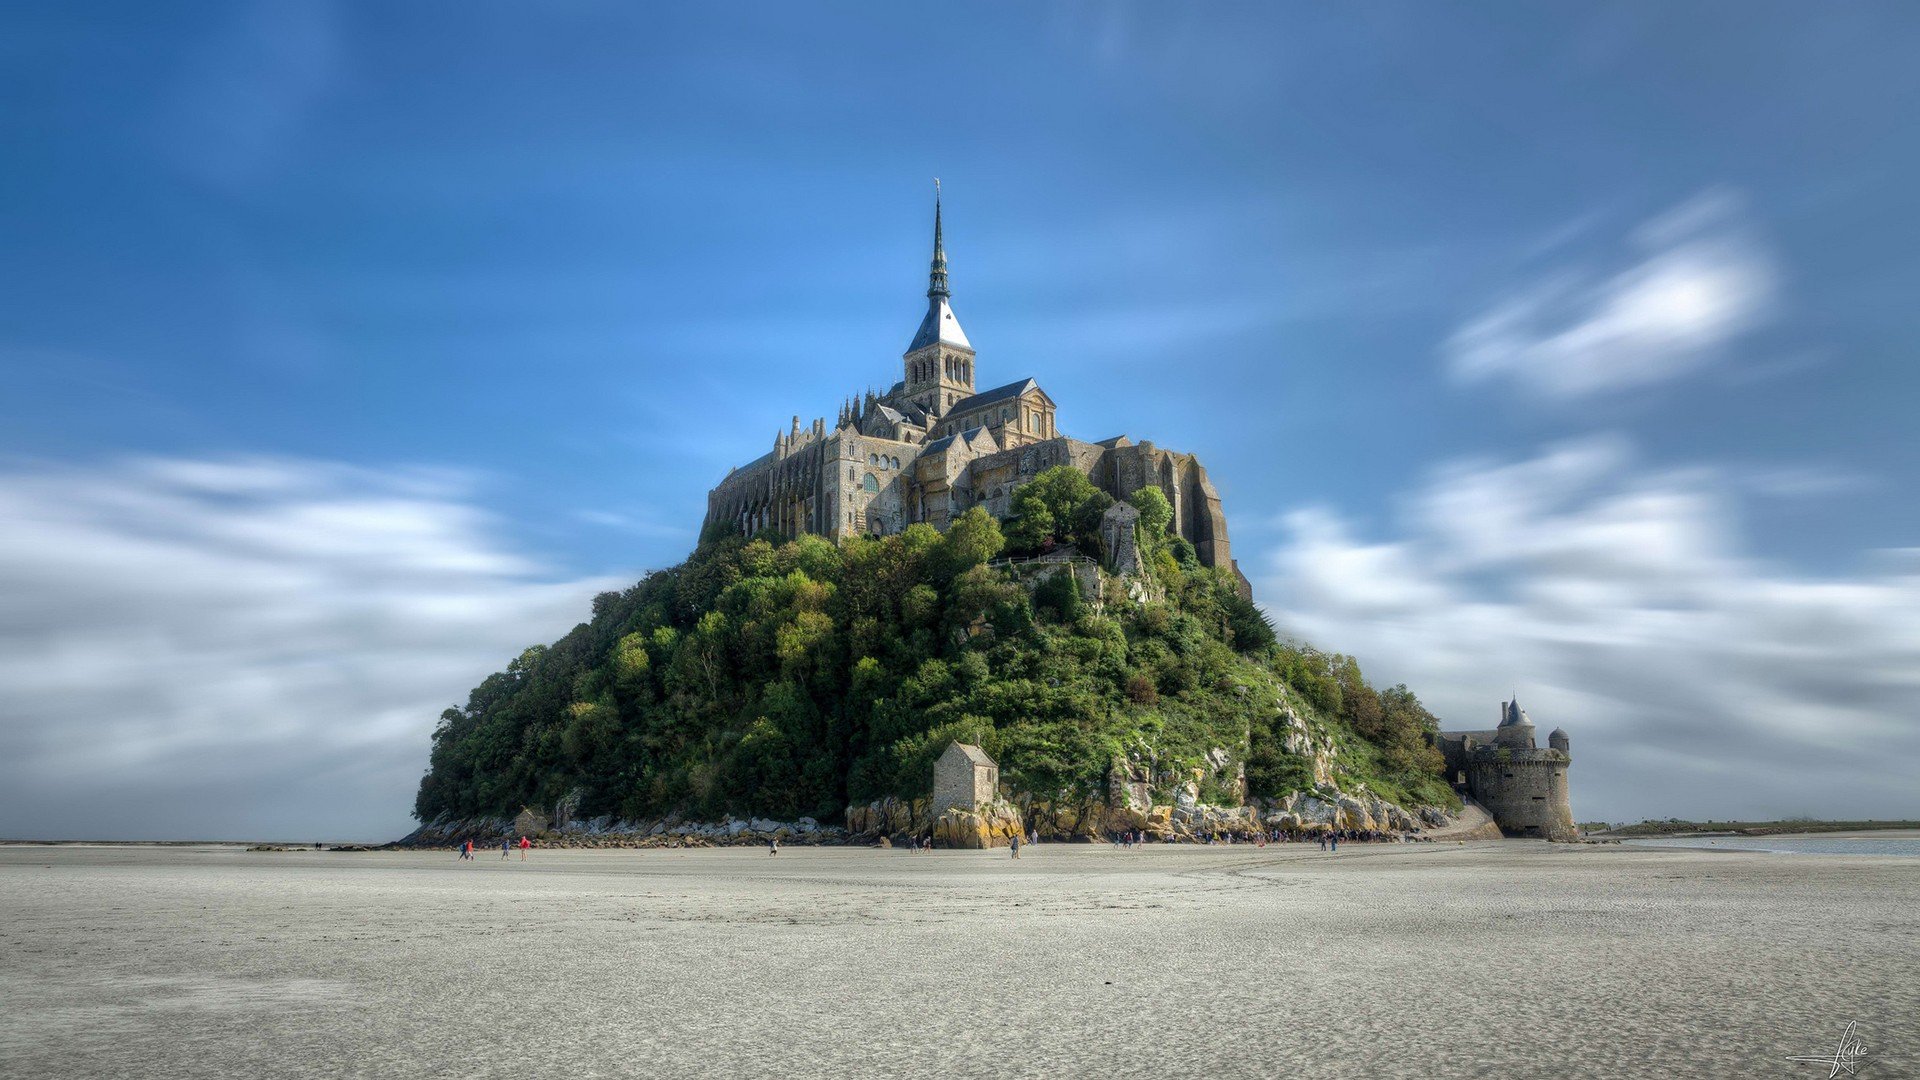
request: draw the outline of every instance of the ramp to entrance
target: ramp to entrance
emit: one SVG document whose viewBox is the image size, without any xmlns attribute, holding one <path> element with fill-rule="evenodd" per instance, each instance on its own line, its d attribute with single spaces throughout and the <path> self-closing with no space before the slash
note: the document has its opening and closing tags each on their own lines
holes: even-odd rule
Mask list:
<svg viewBox="0 0 1920 1080">
<path fill-rule="evenodd" d="M 1423 837 L 1435 840 L 1473 840 L 1502 838 L 1502 833 L 1489 812 L 1470 797 L 1462 795 L 1464 808 L 1449 824 L 1421 832 Z"/>
</svg>

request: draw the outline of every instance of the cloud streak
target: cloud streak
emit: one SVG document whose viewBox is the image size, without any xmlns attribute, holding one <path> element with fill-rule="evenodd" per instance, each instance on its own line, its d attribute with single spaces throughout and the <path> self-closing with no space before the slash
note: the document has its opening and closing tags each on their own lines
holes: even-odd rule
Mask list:
<svg viewBox="0 0 1920 1080">
<path fill-rule="evenodd" d="M 1589 267 L 1562 267 L 1504 297 L 1467 322 L 1447 341 L 1444 350 L 1452 376 L 1466 383 L 1507 378 L 1535 397 L 1564 402 L 1649 386 L 1683 377 L 1720 359 L 1729 344 L 1762 324 L 1778 288 L 1774 261 L 1743 224 L 1740 198 L 1720 189 L 1706 193 L 1639 227 L 1628 240 L 1635 261 L 1611 274 Z"/>
<path fill-rule="evenodd" d="M 1575 813 L 1587 817 L 1783 815 L 1890 817 L 1915 813 L 1910 774 L 1920 752 L 1913 702 L 1920 685 L 1920 562 L 1893 557 L 1854 577 L 1799 577 L 1746 554 L 1734 482 L 1720 469 L 1642 471 L 1624 439 L 1599 437 L 1555 446 L 1524 460 L 1459 462 L 1442 468 L 1406 499 L 1392 537 L 1365 540 L 1337 513 L 1309 507 L 1285 516 L 1289 537 L 1269 558 L 1260 590 L 1280 626 L 1309 640 L 1359 656 L 1376 678 L 1410 683 L 1453 727 L 1488 727 L 1497 701 L 1516 689 L 1541 723 L 1567 726 L 1576 740 Z"/>
<path fill-rule="evenodd" d="M 0 734 L 12 750 L 0 763 L 0 835 L 20 837 L 187 838 L 385 838 L 403 829 L 438 712 L 530 643 L 552 640 L 585 615 L 591 594 L 626 582 L 615 579 L 569 579 L 497 542 L 493 519 L 469 502 L 463 477 L 426 470 L 377 471 L 306 460 L 266 458 L 236 460 L 126 459 L 95 466 L 17 464 L 0 471 L 0 652 Z"/>
</svg>

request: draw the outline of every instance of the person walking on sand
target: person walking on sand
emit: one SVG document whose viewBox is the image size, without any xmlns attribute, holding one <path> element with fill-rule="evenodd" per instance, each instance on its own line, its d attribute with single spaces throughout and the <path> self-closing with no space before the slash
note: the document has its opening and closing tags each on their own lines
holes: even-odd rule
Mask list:
<svg viewBox="0 0 1920 1080">
<path fill-rule="evenodd" d="M 777 836 L 769 837 L 769 856 L 776 856 L 779 852 L 779 842 Z"/>
<path fill-rule="evenodd" d="M 519 844 L 521 862 L 526 860 L 528 851 L 532 845 L 530 839 L 523 835 L 520 839 Z"/>
<path fill-rule="evenodd" d="M 510 838 L 503 835 L 501 846 L 501 856 L 503 860 L 508 858 L 510 854 Z"/>
<path fill-rule="evenodd" d="M 1016 859 L 1020 859 L 1020 851 L 1022 839 L 1020 835 L 1016 834 L 1011 838 L 1010 847 L 1011 858 Z"/>
</svg>

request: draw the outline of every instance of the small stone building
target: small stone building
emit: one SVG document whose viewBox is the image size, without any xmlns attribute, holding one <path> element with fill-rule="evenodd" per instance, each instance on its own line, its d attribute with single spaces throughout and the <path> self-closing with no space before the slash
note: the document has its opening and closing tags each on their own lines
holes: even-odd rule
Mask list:
<svg viewBox="0 0 1920 1080">
<path fill-rule="evenodd" d="M 956 742 L 950 744 L 935 763 L 932 814 L 936 820 L 950 808 L 976 811 L 994 800 L 998 791 L 998 765 L 978 746 Z"/>
<path fill-rule="evenodd" d="M 1108 569 L 1115 574 L 1133 574 L 1141 571 L 1136 532 L 1140 516 L 1138 510 L 1126 502 L 1117 502 L 1104 513 L 1099 528 L 1100 539 Z"/>
</svg>

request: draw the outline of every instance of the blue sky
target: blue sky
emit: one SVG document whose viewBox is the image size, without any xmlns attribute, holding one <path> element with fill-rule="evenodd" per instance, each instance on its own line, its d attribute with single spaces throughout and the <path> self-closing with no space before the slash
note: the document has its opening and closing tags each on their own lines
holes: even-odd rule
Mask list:
<svg viewBox="0 0 1920 1080">
<path fill-rule="evenodd" d="M 932 176 L 944 181 L 954 304 L 978 350 L 982 385 L 1037 376 L 1080 438 L 1126 434 L 1201 454 L 1226 501 L 1240 563 L 1281 625 L 1420 692 L 1451 722 L 1478 727 L 1509 689 L 1581 750 L 1580 816 L 1735 813 L 1915 814 L 1906 782 L 1920 762 L 1911 699 L 1920 682 L 1915 348 L 1920 338 L 1916 14 L 1906 6 L 1512 4 L 891 6 L 336 5 L 51 6 L 0 14 L 0 377 L 0 544 L 11 560 L 13 702 L 0 717 L 41 751 L 0 809 L 0 832 L 191 833 L 397 829 L 437 710 L 525 644 L 564 632 L 593 590 L 684 555 L 714 480 L 767 447 L 792 414 L 831 416 L 844 394 L 890 383 L 922 310 Z M 187 791 L 282 792 L 284 811 L 219 821 L 183 808 Z M 102 738 L 127 747 L 112 769 L 70 749 Z M 53 789 L 106 810 L 41 809 Z"/>
</svg>

